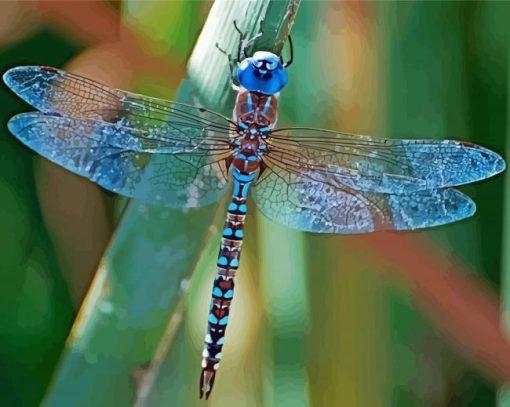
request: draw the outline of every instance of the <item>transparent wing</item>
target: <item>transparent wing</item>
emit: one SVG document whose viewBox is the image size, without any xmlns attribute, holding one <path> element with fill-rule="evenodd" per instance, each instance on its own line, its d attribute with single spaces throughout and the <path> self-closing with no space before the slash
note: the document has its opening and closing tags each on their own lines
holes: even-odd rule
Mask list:
<svg viewBox="0 0 510 407">
<path fill-rule="evenodd" d="M 199 139 L 210 136 L 211 131 L 218 137 L 227 138 L 230 130 L 235 124 L 225 116 L 200 107 L 149 97 L 111 88 L 89 79 L 50 67 L 32 66 L 23 66 L 10 69 L 4 75 L 3 80 L 16 94 L 40 111 L 79 118 L 90 118 L 127 127 L 145 129 L 154 141 L 160 140 L 167 144 L 174 141 Z"/>
<path fill-rule="evenodd" d="M 89 178 L 109 190 L 153 204 L 175 207 L 190 207 L 208 204 L 218 199 L 225 191 L 227 184 L 225 158 L 229 156 L 230 130 L 234 124 L 226 116 L 195 106 L 148 97 L 110 88 L 92 80 L 49 67 L 28 66 L 14 68 L 4 73 L 4 82 L 23 99 L 47 115 L 34 113 L 17 116 L 10 121 L 9 128 L 19 139 L 47 158 L 78 174 Z"/>
<path fill-rule="evenodd" d="M 68 116 L 63 117 L 52 114 L 46 114 L 38 112 L 30 112 L 20 115 L 13 121 L 15 128 L 19 130 L 20 122 L 26 126 L 35 126 L 58 129 L 62 133 L 66 131 L 70 132 L 77 138 L 93 139 L 97 143 L 139 152 L 167 154 L 181 154 L 204 155 L 225 153 L 231 150 L 231 138 L 218 135 L 213 131 L 209 131 L 205 137 L 195 138 L 185 136 L 175 137 L 169 136 L 165 126 L 159 127 L 135 127 L 124 125 L 120 123 L 110 123 L 90 118 L 79 118 Z M 82 142 L 84 140 L 76 140 Z"/>
<path fill-rule="evenodd" d="M 269 141 L 270 147 L 268 156 L 280 166 L 307 177 L 310 181 L 327 182 L 341 189 L 346 188 L 360 191 L 399 194 L 407 194 L 414 191 L 435 189 L 460 185 L 484 179 L 505 170 L 505 162 L 499 155 L 485 148 L 469 143 L 453 141 L 413 140 L 393 140 L 348 134 L 325 130 L 306 128 L 275 129 L 271 134 Z"/>
<path fill-rule="evenodd" d="M 28 113 L 15 116 L 9 122 L 8 126 L 10 131 L 25 144 L 43 156 L 77 174 L 88 178 L 111 191 L 152 204 L 173 207 L 194 207 L 214 202 L 225 193 L 228 186 L 227 170 L 225 162 L 232 152 L 224 144 L 204 143 L 208 148 L 182 151 L 178 154 L 163 154 L 165 147 L 160 140 L 158 146 L 146 145 L 136 132 L 141 130 L 104 122 L 100 120 L 53 116 L 40 113 Z"/>
<path fill-rule="evenodd" d="M 453 222 L 471 216 L 476 208 L 472 200 L 455 189 L 438 189 L 417 191 L 404 195 L 368 192 L 339 187 L 327 183 L 316 181 L 307 176 L 303 176 L 300 172 L 293 173 L 273 162 L 267 159 L 268 167 L 253 189 L 254 198 L 258 207 L 268 218 L 292 228 L 310 232 L 346 234 L 351 233 L 362 233 L 385 230 L 411 230 L 435 226 Z"/>
</svg>

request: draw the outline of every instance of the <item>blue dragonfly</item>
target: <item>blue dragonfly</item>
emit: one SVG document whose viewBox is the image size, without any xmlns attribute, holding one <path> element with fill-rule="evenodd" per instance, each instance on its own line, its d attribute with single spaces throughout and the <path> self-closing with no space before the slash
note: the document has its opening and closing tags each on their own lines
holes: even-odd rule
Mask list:
<svg viewBox="0 0 510 407">
<path fill-rule="evenodd" d="M 158 99 L 110 88 L 92 80 L 53 68 L 40 66 L 23 66 L 10 69 L 3 76 L 5 83 L 19 96 L 39 111 L 15 115 L 8 123 L 9 130 L 23 143 L 51 161 L 116 193 L 151 204 L 176 208 L 192 208 L 210 204 L 218 200 L 231 188 L 232 192 L 221 241 L 204 346 L 199 388 L 200 396 L 209 398 L 221 358 L 243 240 L 249 190 L 259 210 L 270 219 L 292 228 L 315 233 L 350 234 L 389 230 L 411 230 L 436 226 L 458 221 L 474 214 L 476 205 L 470 198 L 452 187 L 485 179 L 504 170 L 505 162 L 499 155 L 485 148 L 462 141 L 396 140 L 363 136 L 312 128 L 276 128 L 279 93 L 288 82 L 287 69 L 290 64 L 271 52 L 259 51 L 248 57 L 244 51 L 234 75 L 238 92 L 232 119 L 199 106 Z"/>
</svg>

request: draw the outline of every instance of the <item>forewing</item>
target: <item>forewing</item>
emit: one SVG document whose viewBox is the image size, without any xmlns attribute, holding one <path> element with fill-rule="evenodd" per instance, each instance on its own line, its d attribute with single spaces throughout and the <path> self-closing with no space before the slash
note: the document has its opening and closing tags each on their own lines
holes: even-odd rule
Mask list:
<svg viewBox="0 0 510 407">
<path fill-rule="evenodd" d="M 501 172 L 505 167 L 505 162 L 499 155 L 485 148 L 469 143 L 446 140 L 442 141 L 424 140 L 393 140 L 348 134 L 324 130 L 304 128 L 277 129 L 271 133 L 269 157 L 283 167 L 307 177 L 310 181 L 325 182 L 341 189 L 346 188 L 360 191 L 399 194 L 407 194 L 414 191 L 429 190 L 465 184 L 481 180 Z"/>
<path fill-rule="evenodd" d="M 455 189 L 439 189 L 416 191 L 405 195 L 369 192 L 335 187 L 286 170 L 270 162 L 263 176 L 254 187 L 253 194 L 258 207 L 267 217 L 288 227 L 310 232 L 343 234 L 362 233 L 386 230 L 412 230 L 450 223 L 471 216 L 476 208 L 472 200 Z"/>
<path fill-rule="evenodd" d="M 150 154 L 151 149 L 135 148 L 129 141 L 138 139 L 129 133 L 130 127 L 121 128 L 117 126 L 92 119 L 80 119 L 32 113 L 16 115 L 8 122 L 9 129 L 21 141 L 41 155 L 75 173 L 88 178 L 111 191 L 152 204 L 171 207 L 196 207 L 214 202 L 225 193 L 228 185 L 227 171 L 225 160 L 231 153 L 227 151 L 202 153 L 184 152 L 180 154 Z"/>
<path fill-rule="evenodd" d="M 199 138 L 206 137 L 212 130 L 218 135 L 222 134 L 227 137 L 231 127 L 236 125 L 227 118 L 222 115 L 200 107 L 145 96 L 110 88 L 95 81 L 54 68 L 37 66 L 23 66 L 10 69 L 4 75 L 4 81 L 16 94 L 40 111 L 46 113 L 52 113 L 79 118 L 91 118 L 128 127 L 149 129 L 154 128 L 164 128 L 165 132 L 158 133 L 165 138 Z"/>
</svg>

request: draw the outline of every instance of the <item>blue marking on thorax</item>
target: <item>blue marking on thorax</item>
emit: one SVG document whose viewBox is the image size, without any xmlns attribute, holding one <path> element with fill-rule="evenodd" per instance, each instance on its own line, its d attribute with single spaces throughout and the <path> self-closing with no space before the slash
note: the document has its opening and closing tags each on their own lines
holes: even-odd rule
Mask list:
<svg viewBox="0 0 510 407">
<path fill-rule="evenodd" d="M 266 115 L 270 106 L 271 106 L 271 99 L 273 98 L 269 97 L 268 97 L 264 105 L 262 113 Z"/>
<path fill-rule="evenodd" d="M 248 106 L 248 110 L 249 112 L 253 111 L 253 102 L 251 93 L 248 93 L 247 102 Z"/>
</svg>

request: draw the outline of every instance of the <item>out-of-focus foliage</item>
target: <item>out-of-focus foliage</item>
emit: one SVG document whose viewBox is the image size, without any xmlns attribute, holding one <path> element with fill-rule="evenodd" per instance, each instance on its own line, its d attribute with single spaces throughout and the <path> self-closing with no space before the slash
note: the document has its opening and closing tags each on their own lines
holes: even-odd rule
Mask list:
<svg viewBox="0 0 510 407">
<path fill-rule="evenodd" d="M 45 227 L 38 202 L 33 175 L 35 155 L 9 135 L 5 125 L 9 117 L 26 109 L 25 104 L 4 88 L 0 93 L 1 118 L 0 139 L 0 305 L 0 389 L 2 405 L 35 405 L 43 395 L 63 346 L 75 312 L 68 296 L 66 287 L 61 275 L 53 247 Z M 41 29 L 32 35 L 0 49 L 0 68 L 2 72 L 14 65 L 38 62 L 47 65 L 60 65 L 79 50 L 78 45 L 47 29 Z"/>
<path fill-rule="evenodd" d="M 389 263 L 373 241 L 361 236 L 315 236 L 285 229 L 257 216 L 251 201 L 247 236 L 222 366 L 209 404 L 238 405 L 444 406 L 449 405 L 486 406 L 495 404 L 495 377 L 501 380 L 500 365 L 488 370 L 484 355 L 493 349 L 490 333 L 484 349 L 472 348 L 483 340 L 476 331 L 461 341 L 441 324 L 448 320 L 437 304 L 458 304 L 445 298 L 434 299 L 443 292 L 427 275 L 415 275 L 412 264 Z M 293 31 L 295 60 L 289 71 L 290 83 L 281 95 L 281 124 L 325 127 L 397 138 L 454 138 L 479 143 L 503 154 L 507 145 L 508 75 L 508 23 L 510 2 L 302 2 Z M 133 205 L 117 233 L 68 343 L 72 345 L 56 372 L 47 405 L 89 405 L 92 399 L 107 405 L 127 405 L 141 378 L 151 383 L 143 400 L 154 406 L 173 400 L 179 405 L 197 405 L 199 362 L 223 208 L 214 216 L 210 208 L 192 216 Z M 4 88 L 0 93 L 2 125 L 0 132 L 0 399 L 4 405 L 36 405 L 45 393 L 74 316 L 73 306 L 87 285 L 115 219 L 110 196 L 74 176 L 60 183 L 60 175 L 7 134 L 6 118 L 27 108 Z M 78 55 L 71 66 L 102 80 L 114 79 L 150 94 L 171 98 L 211 4 L 207 2 L 150 2 L 103 3 L 105 15 L 98 16 L 98 3 L 75 13 L 83 17 L 70 24 L 71 9 L 87 3 L 33 9 L 20 20 L 34 22 L 31 29 L 1 31 L 0 69 L 23 64 L 62 66 Z M 496 290 L 500 285 L 503 253 L 503 176 L 462 189 L 478 203 L 475 218 L 434 230 L 401 234 L 388 240 L 402 248 L 402 258 L 409 254 L 409 241 L 424 249 L 413 262 L 440 255 L 448 259 L 432 277 L 451 276 L 452 269 L 464 268 L 469 277 L 484 279 Z M 86 213 L 68 213 L 65 222 L 55 221 L 78 189 L 92 199 Z M 229 86 L 225 68 L 221 83 L 210 83 L 206 106 L 228 110 L 235 93 L 214 100 L 217 88 Z M 460 308 L 452 313 L 460 325 L 476 318 Z M 155 378 L 146 378 L 150 360 L 158 359 Z M 235 36 L 224 40 L 235 49 Z M 100 232 L 85 226 L 102 224 Z M 128 31 L 115 26 L 122 19 Z M 111 324 L 113 318 L 130 323 Z M 82 369 L 96 365 L 89 375 Z M 190 290 L 181 300 L 182 287 Z M 248 17 L 239 11 L 236 20 Z M 144 229 L 139 223 L 151 218 Z M 97 234 L 95 246 L 88 241 Z M 466 285 L 459 284 L 460 297 Z M 475 295 L 465 301 L 480 301 Z"/>
<path fill-rule="evenodd" d="M 432 5 L 421 3 L 406 6 L 397 3 L 380 6 L 385 24 L 379 28 L 387 45 L 385 70 L 388 76 L 384 93 L 389 96 L 386 111 L 387 134 L 397 138 L 450 138 L 468 140 L 503 153 L 505 149 L 506 108 L 507 102 L 506 50 L 504 45 L 508 31 L 506 20 L 510 10 L 507 4 L 450 2 Z M 484 381 L 478 382 L 472 372 L 459 364 L 458 355 L 451 354 L 428 323 L 420 318 L 412 311 L 413 305 L 397 293 L 390 296 L 390 313 L 399 323 L 388 328 L 395 334 L 387 343 L 390 349 L 390 357 L 399 355 L 416 369 L 414 375 L 401 371 L 399 364 L 393 364 L 392 370 L 397 386 L 393 399 L 410 406 L 425 398 L 427 404 L 442 404 L 455 401 L 473 405 L 494 405 L 494 397 Z M 503 176 L 489 181 L 461 188 L 476 200 L 478 211 L 473 219 L 446 227 L 421 233 L 436 242 L 444 252 L 463 261 L 470 269 L 491 279 L 493 284 L 498 284 L 501 267 L 501 244 L 502 228 Z"/>
</svg>

